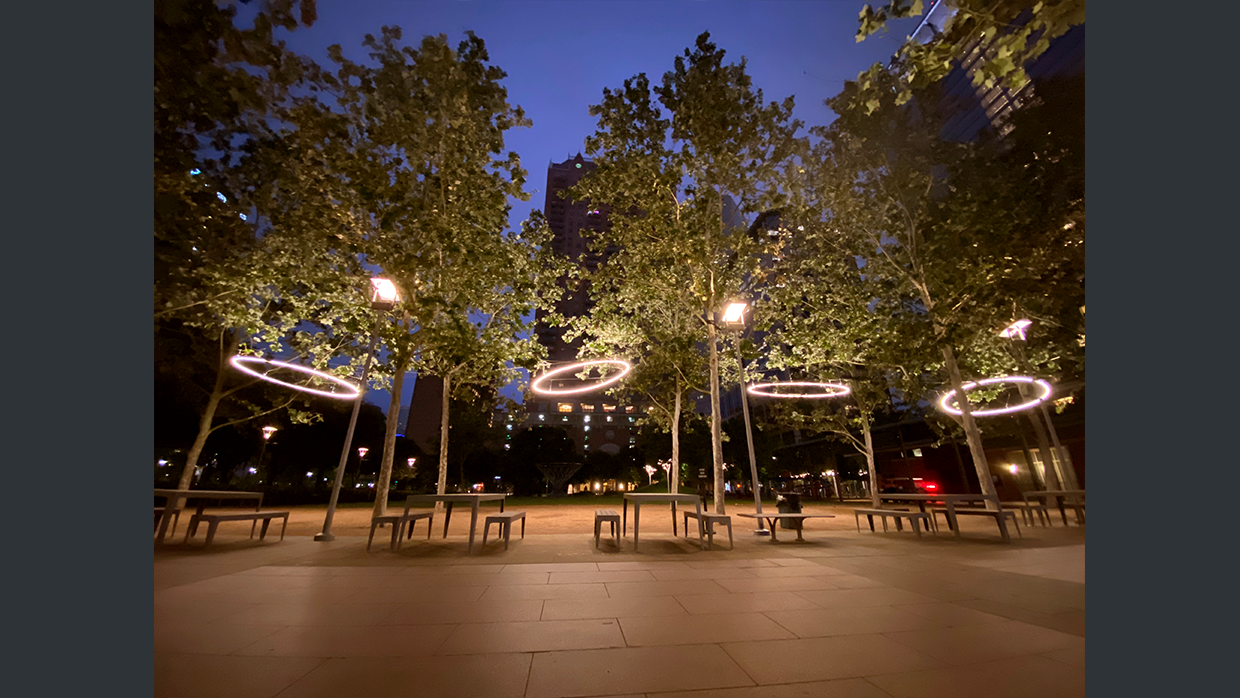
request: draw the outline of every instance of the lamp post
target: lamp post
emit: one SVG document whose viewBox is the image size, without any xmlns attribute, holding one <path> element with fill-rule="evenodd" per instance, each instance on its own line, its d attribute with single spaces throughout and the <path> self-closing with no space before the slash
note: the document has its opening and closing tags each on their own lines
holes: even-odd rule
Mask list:
<svg viewBox="0 0 1240 698">
<path fill-rule="evenodd" d="M 258 461 L 258 466 L 260 470 L 262 468 L 265 450 L 270 439 L 274 432 L 278 430 L 276 427 L 270 426 L 264 426 L 262 429 L 263 439 L 263 443 L 260 449 L 260 455 Z"/>
<path fill-rule="evenodd" d="M 1063 450 L 1044 400 L 1038 406 L 1054 447 L 1054 463 L 1044 464 L 1049 468 L 1055 468 L 1054 474 L 1064 489 L 1079 489 L 1069 455 Z M 1029 371 L 1027 358 L 1023 349 L 1027 340 L 1026 331 L 1033 323 L 1027 319 L 1019 319 L 1000 332 L 1000 336 L 1009 339 L 1023 370 Z M 1022 384 L 1020 388 L 1023 397 L 1027 389 Z M 1064 465 L 1068 467 L 1058 467 Z"/>
<path fill-rule="evenodd" d="M 758 515 L 757 524 L 754 534 L 761 536 L 769 534 L 761 517 L 762 511 L 760 484 L 758 476 L 747 395 L 747 382 L 745 378 L 743 359 L 740 346 L 740 340 L 747 326 L 746 316 L 751 307 L 747 302 L 738 300 L 730 303 L 723 313 L 720 324 L 726 329 L 737 329 L 736 351 L 739 371 L 740 392 L 747 442 L 756 511 Z"/>
<path fill-rule="evenodd" d="M 357 397 L 348 426 L 322 531 L 314 536 L 315 541 L 331 541 L 336 538 L 331 531 L 333 519 L 342 485 L 344 473 L 360 408 L 366 391 L 368 375 L 379 333 L 385 313 L 395 307 L 400 298 L 400 294 L 394 283 L 388 279 L 371 278 L 372 294 L 370 302 L 372 309 L 379 310 L 369 343 Z"/>
<path fill-rule="evenodd" d="M 643 468 L 648 474 L 648 484 L 653 485 L 653 475 L 657 469 L 653 466 L 647 465 Z"/>
</svg>

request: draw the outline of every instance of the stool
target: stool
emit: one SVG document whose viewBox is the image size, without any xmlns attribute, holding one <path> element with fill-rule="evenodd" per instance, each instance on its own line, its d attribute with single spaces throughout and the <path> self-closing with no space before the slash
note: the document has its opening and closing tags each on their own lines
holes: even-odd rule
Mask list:
<svg viewBox="0 0 1240 698">
<path fill-rule="evenodd" d="M 617 550 L 620 546 L 618 531 L 620 522 L 620 516 L 615 510 L 596 510 L 594 524 L 594 535 L 597 549 L 599 546 L 599 542 L 601 527 L 602 523 L 609 523 L 611 528 L 611 533 L 615 538 Z"/>
</svg>

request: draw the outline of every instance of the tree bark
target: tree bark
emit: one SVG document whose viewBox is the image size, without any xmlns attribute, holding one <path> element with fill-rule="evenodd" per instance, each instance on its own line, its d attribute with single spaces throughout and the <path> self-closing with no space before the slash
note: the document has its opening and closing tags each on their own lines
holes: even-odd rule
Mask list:
<svg viewBox="0 0 1240 698">
<path fill-rule="evenodd" d="M 449 403 L 451 391 L 451 375 L 447 374 L 442 377 L 443 384 L 441 396 L 442 403 L 441 418 L 441 431 L 439 461 L 439 477 L 437 487 L 437 493 L 441 495 L 446 493 L 447 470 L 448 465 L 449 429 Z M 443 511 L 443 502 L 436 502 L 436 513 Z"/>
<path fill-rule="evenodd" d="M 215 414 L 223 397 L 223 388 L 227 369 L 226 364 L 232 348 L 236 346 L 238 334 L 236 330 L 230 330 L 221 334 L 220 358 L 215 382 L 207 404 L 201 416 L 197 435 L 187 456 L 187 460 L 178 484 L 178 489 L 188 489 L 192 483 L 193 475 L 210 433 Z"/>
<path fill-rule="evenodd" d="M 678 493 L 680 458 L 679 427 L 681 411 L 682 394 L 678 378 L 676 389 L 672 419 L 672 431 L 671 435 L 672 441 L 671 466 L 668 471 L 670 487 L 670 492 L 674 494 Z"/>
<path fill-rule="evenodd" d="M 880 503 L 878 482 L 872 437 L 869 420 L 863 410 L 861 416 L 863 439 L 864 437 L 865 452 L 871 485 L 870 489 L 871 493 L 872 506 L 875 508 L 880 508 Z"/>
<path fill-rule="evenodd" d="M 988 497 L 997 498 L 996 492 L 982 444 L 981 435 L 971 411 L 971 407 L 963 387 L 964 382 L 954 356 L 954 352 L 950 346 L 944 343 L 941 347 L 952 388 L 956 391 L 957 403 L 962 413 L 961 417 L 970 451 L 979 480 L 982 494 Z M 989 499 L 986 502 L 986 509 L 997 510 L 997 502 Z"/>
<path fill-rule="evenodd" d="M 395 442 L 400 412 L 406 361 L 398 359 L 393 378 L 390 401 L 387 415 L 384 442 L 380 470 L 376 487 L 373 515 L 377 517 L 385 515 L 387 506 L 395 453 Z"/>
<path fill-rule="evenodd" d="M 714 487 L 715 513 L 725 514 L 724 491 L 724 480 L 725 476 L 722 451 L 719 382 L 719 364 L 716 329 L 713 320 L 707 324 L 708 333 L 710 384 L 711 421 L 712 452 L 714 475 Z"/>
</svg>

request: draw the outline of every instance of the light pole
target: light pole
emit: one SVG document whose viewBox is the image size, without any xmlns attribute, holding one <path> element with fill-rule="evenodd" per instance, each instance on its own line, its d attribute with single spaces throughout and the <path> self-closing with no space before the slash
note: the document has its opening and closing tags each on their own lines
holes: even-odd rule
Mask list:
<svg viewBox="0 0 1240 698">
<path fill-rule="evenodd" d="M 1054 447 L 1054 458 L 1056 462 L 1045 465 L 1056 469 L 1055 475 L 1064 489 L 1078 489 L 1074 468 L 1071 463 L 1070 457 L 1063 448 L 1058 438 L 1056 430 L 1051 420 L 1044 400 L 1038 406 Z M 1024 345 L 1027 340 L 1026 335 L 1026 329 L 1033 323 L 1027 319 L 1017 320 L 1000 332 L 1000 336 L 1009 339 L 1023 370 L 1029 371 L 1028 363 L 1024 350 Z M 1022 396 L 1026 391 L 1022 384 L 1021 388 Z"/>
<path fill-rule="evenodd" d="M 752 481 L 758 528 L 754 532 L 755 536 L 769 535 L 769 531 L 765 530 L 762 514 L 760 483 L 758 476 L 747 395 L 747 382 L 745 378 L 743 359 L 740 346 L 740 340 L 747 326 L 746 315 L 750 308 L 747 302 L 738 300 L 729 304 L 721 319 L 721 324 L 724 328 L 737 330 L 736 351 L 739 371 L 740 395 L 746 433 Z"/>
<path fill-rule="evenodd" d="M 372 294 L 370 303 L 372 308 L 380 311 L 377 316 L 368 347 L 359 389 L 346 434 L 326 515 L 323 530 L 314 536 L 315 541 L 333 541 L 335 537 L 331 530 L 333 520 L 343 480 L 344 470 L 346 465 L 359 412 L 366 391 L 368 375 L 384 314 L 395 307 L 400 298 L 399 292 L 394 283 L 387 279 L 379 278 L 371 278 Z"/>
<path fill-rule="evenodd" d="M 271 437 L 278 428 L 271 426 L 265 426 L 262 428 L 263 438 L 263 443 L 260 449 L 260 455 L 258 461 L 258 466 L 261 471 L 263 465 L 263 461 L 267 445 Z"/>
<path fill-rule="evenodd" d="M 643 468 L 648 474 L 648 484 L 651 485 L 653 484 L 653 475 L 657 469 L 653 466 L 647 465 Z"/>
</svg>

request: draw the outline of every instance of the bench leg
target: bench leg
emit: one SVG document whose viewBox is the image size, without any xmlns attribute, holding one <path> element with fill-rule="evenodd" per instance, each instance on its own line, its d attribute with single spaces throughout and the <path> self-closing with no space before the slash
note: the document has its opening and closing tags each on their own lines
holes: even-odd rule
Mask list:
<svg viewBox="0 0 1240 698">
<path fill-rule="evenodd" d="M 526 519 L 524 516 L 521 519 L 521 538 L 523 539 L 524 538 Z"/>
<path fill-rule="evenodd" d="M 730 518 L 726 522 L 728 530 L 729 542 L 729 550 L 734 549 L 733 535 L 732 524 Z"/>
<path fill-rule="evenodd" d="M 898 532 L 902 532 L 902 523 L 901 518 L 897 515 L 898 516 L 893 516 L 894 522 Z"/>
<path fill-rule="evenodd" d="M 252 539 L 254 535 L 256 527 L 258 523 L 257 519 L 252 522 L 252 526 L 251 530 L 250 535 L 249 537 Z"/>
<path fill-rule="evenodd" d="M 219 521 L 211 521 L 209 524 L 207 536 L 204 547 L 209 546 L 212 542 L 216 532 L 217 526 L 218 528 Z"/>
<path fill-rule="evenodd" d="M 887 521 L 887 517 L 885 516 L 881 516 L 882 525 L 884 530 L 884 534 L 889 532 Z"/>
<path fill-rule="evenodd" d="M 867 518 L 871 532 L 876 532 L 874 524 L 873 515 L 871 514 L 867 514 Z"/>
<path fill-rule="evenodd" d="M 368 553 L 369 552 L 373 539 L 376 528 L 380 524 L 376 521 L 372 521 L 372 524 L 369 535 L 366 549 Z"/>
<path fill-rule="evenodd" d="M 503 524 L 505 551 L 508 551 L 511 530 L 512 522 L 509 520 Z"/>
<path fill-rule="evenodd" d="M 915 518 L 911 518 L 910 521 L 917 538 L 920 539 L 922 534 L 921 531 L 921 525 L 919 520 Z M 899 520 L 897 518 L 897 523 Z"/>
<path fill-rule="evenodd" d="M 287 525 L 288 520 L 288 516 L 286 514 L 283 518 L 283 520 L 281 532 L 280 541 L 282 541 L 284 537 Z"/>
<path fill-rule="evenodd" d="M 493 523 L 489 520 L 484 522 L 484 532 L 482 542 L 485 547 L 485 543 L 486 545 L 490 525 Z"/>
<path fill-rule="evenodd" d="M 594 522 L 594 531 L 593 531 L 595 539 L 596 549 L 600 548 L 599 543 L 601 523 L 600 520 L 596 518 Z"/>
<path fill-rule="evenodd" d="M 271 518 L 264 518 L 263 521 L 260 534 L 260 541 L 264 540 L 270 524 L 271 522 Z M 252 539 L 252 533 L 251 536 Z"/>
<path fill-rule="evenodd" d="M 407 522 L 411 528 L 412 522 L 408 522 L 402 519 L 398 519 L 397 521 L 393 522 L 390 543 L 390 550 L 395 551 L 399 549 L 404 533 L 404 528 Z"/>
</svg>

